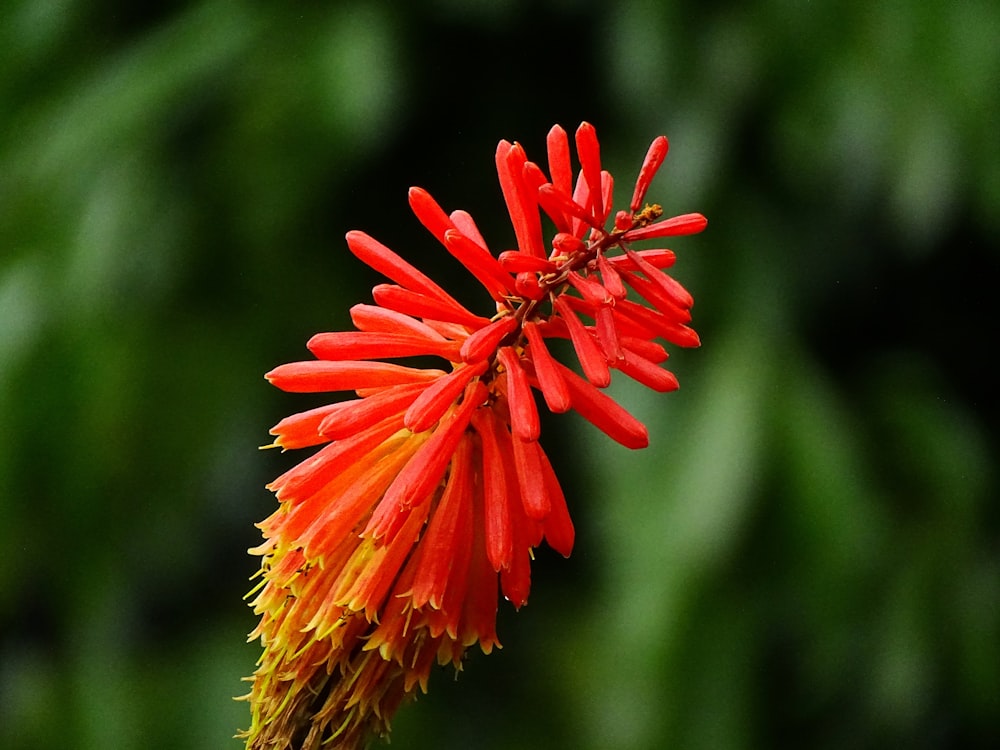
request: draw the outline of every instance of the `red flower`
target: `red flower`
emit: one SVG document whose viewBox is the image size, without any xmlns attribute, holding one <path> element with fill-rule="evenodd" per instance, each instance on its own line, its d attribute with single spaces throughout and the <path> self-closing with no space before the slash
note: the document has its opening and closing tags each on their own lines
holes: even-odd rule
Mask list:
<svg viewBox="0 0 1000 750">
<path fill-rule="evenodd" d="M 662 220 L 659 205 L 644 205 L 645 194 L 668 149 L 666 137 L 655 139 L 641 168 L 628 209 L 616 212 L 611 223 L 613 177 L 602 169 L 595 129 L 584 122 L 574 136 L 581 169 L 573 182 L 568 134 L 556 125 L 547 136 L 548 173 L 527 158 L 520 145 L 501 141 L 496 152 L 497 170 L 518 246 L 495 256 L 466 212 L 446 213 L 424 189 L 411 188 L 410 205 L 417 218 L 484 287 L 496 304 L 490 317 L 476 315 L 393 251 L 359 230 L 346 234 L 352 253 L 393 282 L 373 288 L 375 305 L 357 305 L 350 311 L 357 331 L 316 334 L 307 345 L 317 359 L 278 366 L 266 376 L 276 387 L 293 392 L 355 391 L 358 397 L 287 417 L 272 429 L 275 447 L 324 446 L 269 485 L 280 502 L 275 514 L 260 524 L 266 541 L 252 552 L 263 558 L 252 607 L 262 620 L 250 638 L 261 637 L 264 649 L 251 689 L 252 725 L 246 733 L 248 748 L 357 748 L 372 734 L 387 734 L 392 713 L 418 685 L 424 691 L 433 663 L 461 665 L 464 649 L 476 643 L 486 653 L 499 644 L 495 630 L 498 590 L 518 608 L 528 600 L 532 549 L 544 541 L 568 557 L 575 535 L 560 484 L 541 445 L 535 388 L 551 412 L 575 411 L 629 449 L 648 445 L 645 426 L 602 391 L 615 369 L 660 392 L 678 388 L 676 378 L 660 366 L 668 354 L 656 338 L 680 346 L 698 346 L 698 337 L 688 325 L 692 298 L 664 269 L 674 264 L 674 253 L 664 249 L 633 250 L 633 242 L 701 232 L 707 222 L 699 213 Z M 568 338 L 578 358 L 583 377 L 553 357 L 548 341 Z M 442 359 L 446 369 L 427 369 L 377 361 L 429 355 Z M 544 241 L 543 214 L 557 230 L 549 242 Z"/>
</svg>

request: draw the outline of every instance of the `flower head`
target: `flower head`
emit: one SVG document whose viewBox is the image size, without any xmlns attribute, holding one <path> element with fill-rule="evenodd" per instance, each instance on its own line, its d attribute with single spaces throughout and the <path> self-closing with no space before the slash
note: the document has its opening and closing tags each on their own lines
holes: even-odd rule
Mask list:
<svg viewBox="0 0 1000 750">
<path fill-rule="evenodd" d="M 518 247 L 494 254 L 467 212 L 446 213 L 424 189 L 411 188 L 409 202 L 416 217 L 478 281 L 495 302 L 488 316 L 474 314 L 414 266 L 363 231 L 347 233 L 349 250 L 390 281 L 373 288 L 374 305 L 358 304 L 350 311 L 356 331 L 317 334 L 307 344 L 315 359 L 279 366 L 266 375 L 271 384 L 290 392 L 354 391 L 356 397 L 290 416 L 273 427 L 274 445 L 286 449 L 323 446 L 269 485 L 280 505 L 262 524 L 261 570 L 252 605 L 262 620 L 250 638 L 260 638 L 264 648 L 251 688 L 252 725 L 246 734 L 248 748 L 357 748 L 373 734 L 387 734 L 394 710 L 418 688 L 425 690 L 433 663 L 461 666 L 465 649 L 476 644 L 486 653 L 499 644 L 495 624 L 499 593 L 519 609 L 529 598 L 531 550 L 543 542 L 568 557 L 575 534 L 562 490 L 540 442 L 537 390 L 550 412 L 574 411 L 629 449 L 648 445 L 646 427 L 603 391 L 615 369 L 661 393 L 678 388 L 676 378 L 660 365 L 668 358 L 661 341 L 684 347 L 700 344 L 689 324 L 692 297 L 665 271 L 676 259 L 668 249 L 633 249 L 633 242 L 697 233 L 707 225 L 700 213 L 663 219 L 661 207 L 643 203 L 648 188 L 667 151 L 666 137 L 654 139 L 641 168 L 627 209 L 613 213 L 613 177 L 602 169 L 596 131 L 584 122 L 574 134 L 580 169 L 574 182 L 568 133 L 556 125 L 547 136 L 547 171 L 527 158 L 520 144 L 500 141 L 495 163 Z M 582 376 L 555 357 L 549 347 L 553 339 L 566 339 L 576 354 Z M 385 362 L 417 356 L 439 358 L 441 369 Z"/>
</svg>

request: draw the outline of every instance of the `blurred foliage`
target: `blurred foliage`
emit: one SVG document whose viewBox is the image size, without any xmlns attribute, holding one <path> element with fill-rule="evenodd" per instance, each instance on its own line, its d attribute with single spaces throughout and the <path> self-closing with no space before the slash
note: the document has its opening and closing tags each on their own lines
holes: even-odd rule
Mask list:
<svg viewBox="0 0 1000 750">
<path fill-rule="evenodd" d="M 675 148 L 650 195 L 674 213 L 700 209 L 711 218 L 707 234 L 679 241 L 677 275 L 695 294 L 704 349 L 674 353 L 683 391 L 668 398 L 614 385 L 651 428 L 652 448 L 632 455 L 569 416 L 548 420 L 544 437 L 574 506 L 580 539 L 571 561 L 540 550 L 530 608 L 501 607 L 501 653 L 473 656 L 458 680 L 436 674 L 430 694 L 399 714 L 392 748 L 523 748 L 990 747 L 1000 744 L 1000 521 L 997 509 L 997 412 L 986 354 L 997 333 L 1000 227 L 1000 6 L 985 0 L 962 2 L 585 3 L 580 1 L 247 3 L 224 0 L 143 4 L 14 0 L 0 23 L 0 428 L 0 743 L 3 748 L 236 748 L 247 706 L 233 702 L 259 651 L 241 642 L 254 619 L 240 600 L 255 563 L 245 555 L 273 501 L 262 485 L 297 457 L 257 453 L 271 423 L 309 404 L 266 387 L 260 373 L 301 354 L 308 335 L 346 325 L 346 311 L 376 280 L 344 251 L 343 232 L 362 227 L 460 289 L 469 285 L 406 211 L 405 187 L 423 184 L 447 207 L 471 209 L 496 247 L 512 241 L 491 167 L 496 140 L 516 137 L 538 159 L 548 126 L 593 121 L 620 186 L 629 182 L 651 137 L 666 132 Z"/>
</svg>

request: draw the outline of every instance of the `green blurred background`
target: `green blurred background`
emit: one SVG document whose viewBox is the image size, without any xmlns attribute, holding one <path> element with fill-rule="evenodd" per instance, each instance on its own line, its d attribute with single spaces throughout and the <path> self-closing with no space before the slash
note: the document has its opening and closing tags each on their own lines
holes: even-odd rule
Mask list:
<svg viewBox="0 0 1000 750">
<path fill-rule="evenodd" d="M 375 278 L 345 251 L 344 232 L 364 228 L 467 296 L 479 310 L 486 301 L 407 211 L 406 187 L 424 185 L 448 208 L 470 209 L 496 249 L 513 241 L 492 168 L 496 141 L 517 138 L 539 160 L 549 125 L 594 122 L 623 200 L 650 139 L 665 132 L 674 149 L 649 195 L 672 213 L 703 211 L 711 221 L 705 235 L 677 240 L 676 276 L 694 293 L 702 349 L 673 353 L 682 391 L 665 397 L 615 383 L 616 394 L 651 427 L 651 448 L 632 454 L 569 415 L 547 420 L 543 438 L 563 479 L 580 532 L 571 560 L 540 550 L 530 605 L 519 613 L 500 607 L 501 652 L 473 655 L 457 682 L 448 670 L 434 675 L 430 694 L 398 714 L 392 748 L 908 748 L 1000 746 L 1000 533 L 995 376 L 987 360 L 998 341 L 1000 208 L 1000 6 L 994 2 L 587 3 L 570 0 L 391 2 L 103 2 L 24 0 L 5 3 L 0 34 L 0 748 L 240 748 L 230 735 L 247 724 L 247 705 L 236 702 L 259 651 L 243 642 L 255 619 L 241 600 L 256 565 L 246 553 L 275 502 L 262 486 L 300 456 L 256 451 L 274 422 L 314 403 L 267 387 L 262 372 L 303 355 L 311 333 L 346 327 L 348 306 L 367 299 Z"/>
</svg>

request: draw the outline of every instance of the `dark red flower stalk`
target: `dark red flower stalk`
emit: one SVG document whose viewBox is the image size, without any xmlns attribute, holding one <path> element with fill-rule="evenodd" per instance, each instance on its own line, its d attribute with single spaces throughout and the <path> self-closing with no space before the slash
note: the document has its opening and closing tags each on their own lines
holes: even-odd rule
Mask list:
<svg viewBox="0 0 1000 750">
<path fill-rule="evenodd" d="M 433 663 L 460 665 L 466 648 L 477 643 L 486 652 L 499 645 L 495 628 L 499 592 L 519 609 L 529 598 L 531 550 L 543 541 L 565 556 L 573 548 L 574 530 L 562 491 L 542 446 L 535 390 L 553 413 L 574 410 L 620 444 L 640 449 L 649 443 L 645 426 L 603 391 L 616 370 L 661 393 L 678 388 L 676 377 L 660 366 L 668 354 L 656 338 L 680 346 L 698 346 L 698 336 L 689 326 L 692 297 L 666 271 L 676 260 L 670 249 L 633 249 L 632 242 L 698 233 L 707 225 L 700 213 L 662 219 L 659 205 L 643 205 L 646 193 L 668 150 L 666 137 L 654 139 L 640 170 L 628 208 L 612 215 L 613 179 L 602 167 L 596 130 L 584 122 L 574 136 L 580 168 L 574 183 L 569 138 L 558 125 L 547 134 L 547 171 L 529 160 L 520 144 L 501 141 L 496 152 L 497 171 L 518 247 L 494 255 L 467 212 L 446 213 L 424 189 L 412 188 L 408 197 L 415 216 L 490 294 L 495 311 L 484 317 L 470 311 L 419 270 L 363 231 L 347 233 L 349 250 L 391 282 L 373 288 L 375 305 L 356 305 L 351 312 L 356 331 L 317 334 L 307 344 L 316 359 L 279 366 L 266 375 L 271 384 L 291 392 L 354 391 L 357 397 L 290 416 L 273 427 L 274 445 L 286 449 L 321 445 L 315 453 L 271 483 L 280 507 L 260 525 L 265 541 L 252 552 L 263 558 L 252 606 L 262 620 L 250 638 L 260 637 L 264 647 L 249 695 L 253 723 L 245 734 L 248 748 L 359 748 L 371 735 L 386 735 L 395 709 L 418 688 L 425 690 Z M 555 359 L 548 342 L 569 340 L 583 375 Z M 442 369 L 408 366 L 379 360 L 429 355 L 442 360 Z M 546 244 L 546 222 L 556 229 Z"/>
</svg>

